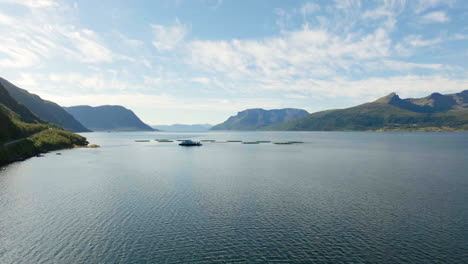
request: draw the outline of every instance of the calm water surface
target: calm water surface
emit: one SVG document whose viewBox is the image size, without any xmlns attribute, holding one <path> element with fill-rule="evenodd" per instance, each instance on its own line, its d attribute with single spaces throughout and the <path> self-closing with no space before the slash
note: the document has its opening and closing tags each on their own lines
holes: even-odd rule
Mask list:
<svg viewBox="0 0 468 264">
<path fill-rule="evenodd" d="M 100 149 L 81 149 L 61 151 L 62 155 L 50 154 L 0 168 L 0 263 L 343 263 L 468 263 L 468 133 L 317 133 L 311 132 L 161 133 L 87 133 L 88 141 L 102 145 Z M 223 143 L 206 143 L 203 147 L 188 148 L 180 147 L 175 143 L 138 143 L 133 140 L 156 138 L 180 139 L 253 140 L 302 140 L 304 144 L 291 145 Z"/>
</svg>

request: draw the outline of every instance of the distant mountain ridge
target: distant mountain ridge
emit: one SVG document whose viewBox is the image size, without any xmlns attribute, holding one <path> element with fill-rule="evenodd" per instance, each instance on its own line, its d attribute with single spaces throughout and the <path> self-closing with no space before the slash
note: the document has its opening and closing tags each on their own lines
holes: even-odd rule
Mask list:
<svg viewBox="0 0 468 264">
<path fill-rule="evenodd" d="M 210 130 L 255 130 L 263 128 L 272 125 L 282 123 L 286 121 L 294 119 L 309 113 L 305 110 L 292 108 L 279 109 L 267 110 L 259 108 L 249 109 L 237 113 L 237 115 L 229 117 L 226 121 L 220 124 L 213 126 Z"/>
<path fill-rule="evenodd" d="M 439 93 L 434 93 L 426 97 L 420 98 L 415 98 L 401 99 L 396 93 L 392 93 L 375 101 L 375 102 L 380 103 L 385 103 L 404 109 L 415 112 L 422 113 L 434 113 L 445 112 L 451 110 L 463 109 L 468 107 L 468 89 L 459 93 L 451 94 L 444 95 Z"/>
<path fill-rule="evenodd" d="M 357 131 L 374 130 L 399 131 L 436 131 L 457 130 L 468 131 L 468 89 L 459 93 L 442 95 L 438 93 L 434 93 L 426 97 L 402 99 L 396 94 L 392 93 L 373 102 L 367 103 L 349 108 L 323 111 L 314 113 L 280 124 L 270 126 L 265 128 L 267 130 L 289 130 L 330 131 L 342 131 L 353 130 Z"/>
<path fill-rule="evenodd" d="M 116 105 L 107 105 L 94 107 L 82 105 L 82 106 L 63 107 L 63 108 L 83 124 L 90 129 L 94 131 L 153 131 L 155 130 L 143 122 L 134 113 L 134 112 L 122 106 Z"/>
<path fill-rule="evenodd" d="M 174 124 L 172 125 L 153 125 L 152 127 L 159 130 L 163 131 L 174 132 L 197 132 L 208 131 L 213 126 L 209 124 L 193 124 L 189 125 L 185 124 Z"/>
<path fill-rule="evenodd" d="M 61 107 L 55 103 L 47 100 L 45 100 L 38 96 L 16 86 L 4 79 L 0 77 L 0 82 L 3 86 L 8 92 L 10 96 L 20 103 L 27 107 L 30 111 L 42 119 L 46 121 L 57 125 L 62 127 L 67 130 L 74 132 L 88 132 L 89 130 L 68 113 Z"/>
</svg>

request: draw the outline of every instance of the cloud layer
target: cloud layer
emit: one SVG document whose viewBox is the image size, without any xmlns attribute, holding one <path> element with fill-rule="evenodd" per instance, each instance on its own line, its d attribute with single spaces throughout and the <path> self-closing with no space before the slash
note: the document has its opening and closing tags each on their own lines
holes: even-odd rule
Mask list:
<svg viewBox="0 0 468 264">
<path fill-rule="evenodd" d="M 175 15 L 164 21 L 153 21 L 107 29 L 90 27 L 91 23 L 80 23 L 82 13 L 78 4 L 70 5 L 63 1 L 44 0 L 34 1 L 0 0 L 0 5 L 11 12 L 0 11 L 0 68 L 7 78 L 19 85 L 63 105 L 86 104 L 121 104 L 132 107 L 151 123 L 166 122 L 154 117 L 167 110 L 179 110 L 210 111 L 209 120 L 193 116 L 186 119 L 195 122 L 220 122 L 227 114 L 249 107 L 303 107 L 310 111 L 325 109 L 331 107 L 343 107 L 370 100 L 394 91 L 404 96 L 421 96 L 435 91 L 448 93 L 468 89 L 466 63 L 460 60 L 460 56 L 467 55 L 467 27 L 461 14 L 452 10 L 467 8 L 461 1 L 422 0 L 418 1 L 391 0 L 383 1 L 330 1 L 320 4 L 314 1 L 290 4 L 286 7 L 272 7 L 270 17 L 274 22 L 267 25 L 276 29 L 266 36 L 241 38 L 233 36 L 209 37 L 192 21 Z M 208 3 L 200 1 L 199 5 L 206 4 L 209 12 L 235 12 L 223 9 L 224 2 Z M 175 8 L 185 8 L 181 1 Z"/>
</svg>

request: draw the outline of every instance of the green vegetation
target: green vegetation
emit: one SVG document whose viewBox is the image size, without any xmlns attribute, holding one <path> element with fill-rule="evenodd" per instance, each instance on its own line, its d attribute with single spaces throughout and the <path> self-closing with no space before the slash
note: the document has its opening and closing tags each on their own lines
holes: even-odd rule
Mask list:
<svg viewBox="0 0 468 264">
<path fill-rule="evenodd" d="M 84 146 L 88 144 L 85 137 L 69 132 L 63 130 L 55 129 L 48 129 L 37 134 L 30 138 L 34 145 L 37 149 L 45 152 L 54 150 L 67 148 L 71 148 L 75 146 Z"/>
<path fill-rule="evenodd" d="M 34 114 L 27 108 L 13 99 L 0 83 L 0 166 L 15 161 L 25 159 L 44 152 L 78 146 L 86 146 L 88 143 L 84 137 L 66 131 L 54 124 L 49 124 Z"/>
<path fill-rule="evenodd" d="M 468 130 L 468 109 L 435 114 L 417 113 L 395 107 L 396 106 L 374 103 L 370 103 L 359 106 L 341 110 L 331 110 L 312 114 L 275 126 L 268 127 L 267 130 L 293 130 L 328 131 L 372 131 L 376 130 L 383 131 L 390 131 L 394 130 L 405 131 L 421 130 L 422 128 L 435 127 L 442 129 L 443 127 L 461 131 Z"/>
<path fill-rule="evenodd" d="M 391 94 L 376 101 L 345 109 L 331 110 L 314 113 L 280 124 L 267 127 L 265 130 L 285 130 L 308 131 L 468 131 L 468 90 L 457 94 L 447 95 L 433 94 L 427 97 L 419 99 L 401 99 L 395 94 Z"/>
<path fill-rule="evenodd" d="M 53 102 L 45 100 L 38 96 L 16 86 L 4 79 L 0 77 L 0 84 L 3 88 L 0 92 L 0 97 L 3 97 L 5 92 L 9 93 L 8 97 L 10 97 L 14 100 L 16 104 L 21 105 L 21 108 L 11 107 L 11 105 L 3 103 L 5 105 L 14 112 L 19 114 L 23 117 L 22 121 L 30 123 L 39 123 L 37 122 L 45 123 L 49 122 L 50 123 L 55 124 L 69 131 L 78 132 L 88 132 L 89 130 L 76 120 L 73 116 L 68 113 L 60 106 Z M 32 116 L 26 113 L 29 112 Z"/>
<path fill-rule="evenodd" d="M 33 123 L 46 123 L 46 122 L 31 112 L 27 107 L 20 103 L 19 103 L 12 97 L 10 95 L 3 85 L 0 82 L 0 103 L 1 111 L 13 118 L 24 122 Z"/>
<path fill-rule="evenodd" d="M 50 126 L 44 121 L 29 111 L 30 110 L 12 98 L 0 82 L 0 144 L 9 141 L 25 137 L 49 128 Z"/>
<path fill-rule="evenodd" d="M 78 146 L 86 146 L 88 143 L 85 137 L 59 129 L 52 128 L 44 130 L 32 136 L 6 146 L 4 145 L 0 146 L 0 166 L 12 162 L 22 160 L 43 153 L 50 151 L 68 148 L 72 148 Z"/>
</svg>

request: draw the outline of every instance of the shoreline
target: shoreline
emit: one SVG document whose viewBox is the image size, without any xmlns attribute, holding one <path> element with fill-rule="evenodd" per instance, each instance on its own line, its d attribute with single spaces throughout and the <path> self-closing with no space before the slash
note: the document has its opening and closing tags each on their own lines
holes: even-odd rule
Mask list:
<svg viewBox="0 0 468 264">
<path fill-rule="evenodd" d="M 96 144 L 88 144 L 83 146 L 77 145 L 75 145 L 71 147 L 57 148 L 46 150 L 39 150 L 32 152 L 27 153 L 27 155 L 19 156 L 8 159 L 9 158 L 0 160 L 0 168 L 7 165 L 17 162 L 25 161 L 26 160 L 35 157 L 39 157 L 43 154 L 49 153 L 54 151 L 65 150 L 70 150 L 84 148 L 99 148 L 100 146 Z M 4 146 L 0 147 L 0 152 L 3 151 L 7 151 Z"/>
</svg>

